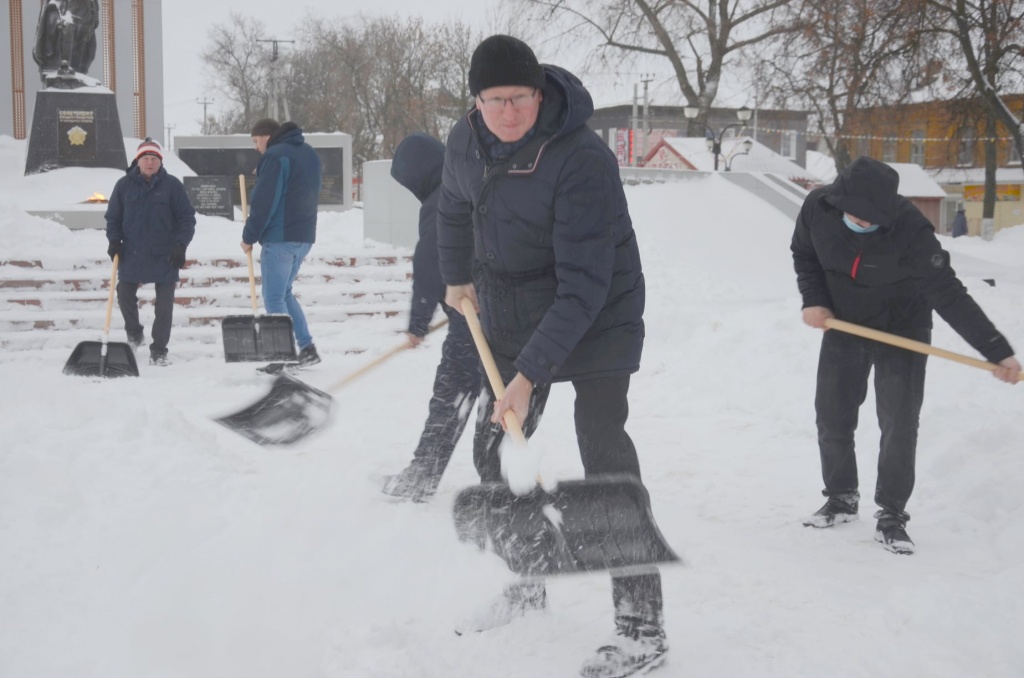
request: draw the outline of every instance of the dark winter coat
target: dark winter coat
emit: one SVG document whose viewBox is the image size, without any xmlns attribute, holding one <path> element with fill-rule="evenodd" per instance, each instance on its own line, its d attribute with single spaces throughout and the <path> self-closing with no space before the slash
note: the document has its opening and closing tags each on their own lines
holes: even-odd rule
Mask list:
<svg viewBox="0 0 1024 678">
<path fill-rule="evenodd" d="M 968 226 L 966 217 L 963 210 L 958 210 L 953 220 L 951 236 L 956 237 L 964 236 L 968 234 Z"/>
<path fill-rule="evenodd" d="M 413 295 L 408 332 L 416 336 L 424 336 L 438 304 L 443 301 L 446 289 L 440 273 L 437 243 L 437 211 L 445 152 L 444 143 L 426 134 L 415 133 L 402 141 L 396 150 L 391 167 L 391 176 L 400 184 L 411 192 L 422 203 L 419 215 L 419 238 L 415 249 L 413 263 Z"/>
<path fill-rule="evenodd" d="M 269 138 L 267 147 L 257 166 L 257 180 L 252 192 L 249 216 L 244 227 L 242 239 L 248 244 L 274 242 L 315 242 L 318 203 L 322 180 L 321 162 L 314 149 L 304 142 L 302 131 L 295 123 L 286 122 Z"/>
<path fill-rule="evenodd" d="M 190 244 L 195 232 L 195 213 L 181 181 L 166 172 L 162 166 L 148 183 L 134 162 L 125 175 L 116 184 L 110 197 L 105 215 L 107 240 L 122 242 L 122 253 L 118 271 L 119 279 L 127 282 L 144 283 L 173 283 L 179 280 L 178 270 L 169 260 L 174 243 Z"/>
<path fill-rule="evenodd" d="M 558 67 L 545 65 L 546 83 L 534 137 L 508 158 L 492 164 L 482 143 L 472 112 L 455 125 L 448 140 L 438 217 L 439 254 L 443 279 L 450 285 L 474 283 L 480 304 L 482 324 L 493 351 L 514 361 L 515 368 L 535 384 L 634 373 L 639 367 L 644 335 L 645 286 L 639 253 L 615 157 L 605 143 L 585 123 L 594 110 L 591 95 L 574 75 Z"/>
<path fill-rule="evenodd" d="M 936 238 L 933 226 L 913 204 L 898 194 L 898 174 L 884 163 L 861 157 L 845 169 L 831 186 L 814 189 L 806 198 L 796 223 L 791 248 L 804 308 L 817 306 L 829 308 L 838 319 L 905 336 L 914 329 L 931 329 L 933 309 L 989 361 L 998 362 L 1014 354 L 1005 338 L 998 332 L 955 275 L 949 257 Z M 841 221 L 844 211 L 880 224 L 878 231 L 865 234 L 854 233 Z"/>
</svg>

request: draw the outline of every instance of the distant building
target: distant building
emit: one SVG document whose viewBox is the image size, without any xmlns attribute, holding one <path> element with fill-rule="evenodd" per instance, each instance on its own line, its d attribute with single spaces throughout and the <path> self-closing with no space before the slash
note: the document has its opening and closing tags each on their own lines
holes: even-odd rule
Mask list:
<svg viewBox="0 0 1024 678">
<path fill-rule="evenodd" d="M 739 137 L 723 142 L 719 162 L 719 169 L 725 171 L 750 172 L 765 172 L 779 175 L 805 188 L 810 188 L 821 183 L 820 179 L 812 173 L 749 137 Z M 684 169 L 711 171 L 714 167 L 714 155 L 708 148 L 704 139 L 693 137 L 663 137 L 640 164 L 645 168 Z M 750 140 L 750 150 L 746 151 L 744 143 Z"/>
<path fill-rule="evenodd" d="M 643 118 L 643 107 L 638 107 L 636 126 L 637 134 L 633 134 L 633 108 L 631 104 L 597 108 L 587 124 L 615 151 L 620 165 L 639 164 L 663 137 L 685 137 L 690 123 L 684 116 L 684 106 L 649 106 L 646 122 Z M 735 109 L 711 108 L 707 125 L 718 135 L 730 125 L 736 125 L 725 132 L 725 139 L 740 136 L 749 136 L 774 152 L 802 167 L 806 166 L 807 111 L 754 110 L 751 120 L 741 127 Z M 645 126 L 648 131 L 646 135 L 639 133 Z"/>
<path fill-rule="evenodd" d="M 122 132 L 126 136 L 163 138 L 164 121 L 162 25 L 162 0 L 98 0 L 100 12 L 96 56 L 87 74 L 115 93 Z M 0 134 L 26 140 L 33 118 L 36 92 L 43 88 L 38 67 L 32 55 L 42 2 L 38 0 L 9 0 L 7 11 L 0 11 L 0 35 L 8 36 L 9 48 L 0 49 Z"/>
</svg>

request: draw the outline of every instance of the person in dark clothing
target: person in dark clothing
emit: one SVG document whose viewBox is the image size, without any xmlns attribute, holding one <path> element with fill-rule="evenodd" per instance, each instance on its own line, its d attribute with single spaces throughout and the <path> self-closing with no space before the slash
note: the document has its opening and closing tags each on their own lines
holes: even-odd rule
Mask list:
<svg viewBox="0 0 1024 678">
<path fill-rule="evenodd" d="M 513 410 L 528 438 L 538 426 L 553 381 L 570 381 L 576 391 L 575 426 L 585 474 L 626 473 L 641 477 L 637 453 L 626 429 L 630 375 L 638 370 L 644 338 L 645 285 L 638 248 L 614 154 L 585 123 L 593 112 L 593 99 L 577 77 L 558 66 L 540 65 L 530 47 L 511 36 L 496 35 L 483 40 L 472 55 L 468 85 L 477 105 L 454 126 L 448 139 L 438 216 L 439 253 L 448 306 L 459 310 L 464 297 L 473 302 L 507 390 L 499 401 L 485 379 L 480 411 L 494 413 L 480 418 L 474 439 L 474 462 L 482 482 L 502 481 L 499 448 L 504 436 L 501 420 L 506 410 Z M 591 677 L 625 675 L 661 664 L 666 652 L 660 576 L 655 568 L 649 575 L 613 577 L 616 637 L 583 666 L 582 674 Z M 547 603 L 543 583 L 509 587 L 477 628 L 499 625 Z"/>
<path fill-rule="evenodd" d="M 445 150 L 444 143 L 425 134 L 415 133 L 404 139 L 397 148 L 391 166 L 391 176 L 421 201 L 419 217 L 419 237 L 413 258 L 413 294 L 407 335 L 410 346 L 418 346 L 426 334 L 431 320 L 439 304 L 449 320 L 447 336 L 443 344 L 441 360 L 437 368 L 428 416 L 412 461 L 401 473 L 386 477 L 382 490 L 385 494 L 415 501 L 426 501 L 433 496 L 480 393 L 481 376 L 479 362 L 468 325 L 464 317 L 443 302 L 445 287 L 440 274 L 437 243 L 437 212 Z"/>
<path fill-rule="evenodd" d="M 959 207 L 953 220 L 951 235 L 954 238 L 967 235 L 968 233 L 968 226 L 964 208 Z"/>
<path fill-rule="evenodd" d="M 316 238 L 317 211 L 322 179 L 322 169 L 319 157 L 311 146 L 305 142 L 301 129 L 293 122 L 278 123 L 267 117 L 256 122 L 250 132 L 254 145 L 261 155 L 257 168 L 257 178 L 250 201 L 250 212 L 243 230 L 241 246 L 244 253 L 250 253 L 256 241 L 262 244 L 261 265 L 263 302 L 268 313 L 287 314 L 291 317 L 295 336 L 299 348 L 298 363 L 300 367 L 307 367 L 320 362 L 302 307 L 293 295 L 292 286 Z"/>
<path fill-rule="evenodd" d="M 179 279 L 179 269 L 185 266 L 187 247 L 195 236 L 195 213 L 182 183 L 162 166 L 162 150 L 157 142 L 147 137 L 138 147 L 136 155 L 125 176 L 118 180 L 110 197 L 105 215 L 109 257 L 119 256 L 117 296 L 129 342 L 135 349 L 144 342 L 144 327 L 140 324 L 137 292 L 140 284 L 154 283 L 156 291 L 155 318 L 151 333 L 150 364 L 163 366 L 169 364 L 168 346 L 171 330 L 176 283 Z"/>
<path fill-rule="evenodd" d="M 797 220 L 791 246 L 806 325 L 824 329 L 826 319 L 835 318 L 930 344 L 933 309 L 988 360 L 999 365 L 993 375 L 1009 383 L 1016 383 L 1021 369 L 1007 340 L 999 333 L 954 274 L 948 253 L 941 248 L 931 223 L 898 190 L 899 176 L 889 165 L 862 156 L 846 167 L 832 185 L 816 189 L 807 196 Z M 906 532 L 907 504 L 913 491 L 919 415 L 923 400 L 927 356 L 837 331 L 826 331 L 822 337 L 815 403 L 820 457 L 827 501 L 804 525 L 822 528 L 857 519 L 859 497 L 854 438 L 859 409 L 866 397 L 868 376 L 872 368 L 881 436 L 875 497 L 877 526 L 875 536 L 890 552 L 910 554 L 915 546 Z"/>
</svg>

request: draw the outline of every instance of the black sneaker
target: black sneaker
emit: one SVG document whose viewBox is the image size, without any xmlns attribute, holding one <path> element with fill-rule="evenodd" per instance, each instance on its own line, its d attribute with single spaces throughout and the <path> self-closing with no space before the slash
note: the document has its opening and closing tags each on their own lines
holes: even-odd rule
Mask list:
<svg viewBox="0 0 1024 678">
<path fill-rule="evenodd" d="M 298 367 L 301 368 L 309 367 L 316 364 L 320 363 L 321 361 L 314 344 L 311 344 L 300 350 L 297 360 Z"/>
<path fill-rule="evenodd" d="M 166 351 L 161 353 L 151 352 L 149 364 L 155 366 L 168 366 L 172 364 L 170 359 L 169 359 Z"/>
<path fill-rule="evenodd" d="M 887 511 L 882 510 L 877 512 L 874 517 L 878 519 L 875 534 L 875 540 L 881 543 L 885 549 L 893 553 L 904 555 L 909 555 L 915 553 L 915 546 L 905 530 L 906 519 Z"/>
<path fill-rule="evenodd" d="M 127 333 L 128 342 L 132 349 L 135 350 L 139 348 L 144 342 L 144 336 L 141 330 L 138 334 Z"/>
<path fill-rule="evenodd" d="M 546 586 L 542 583 L 517 583 L 505 587 L 503 593 L 491 601 L 487 605 L 456 625 L 455 632 L 459 636 L 491 630 L 508 624 L 532 611 L 543 611 L 546 607 Z"/>
<path fill-rule="evenodd" d="M 615 636 L 609 643 L 598 648 L 594 656 L 586 661 L 581 668 L 580 675 L 586 678 L 625 678 L 632 676 L 645 674 L 663 664 L 668 650 L 664 632 L 660 627 L 641 624 L 624 624 L 616 620 L 617 630 Z"/>
<path fill-rule="evenodd" d="M 824 505 L 810 517 L 804 521 L 802 525 L 818 528 L 827 528 L 842 523 L 858 520 L 858 502 L 855 500 L 851 502 L 845 501 L 837 497 L 830 497 Z"/>
<path fill-rule="evenodd" d="M 435 493 L 440 479 L 418 470 L 411 465 L 400 473 L 392 475 L 385 476 L 381 491 L 385 494 L 400 500 L 409 500 L 420 503 L 424 503 L 430 500 Z"/>
</svg>

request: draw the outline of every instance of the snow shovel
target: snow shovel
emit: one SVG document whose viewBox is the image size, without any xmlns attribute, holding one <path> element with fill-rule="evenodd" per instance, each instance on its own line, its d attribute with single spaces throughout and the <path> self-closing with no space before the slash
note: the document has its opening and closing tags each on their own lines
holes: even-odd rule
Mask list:
<svg viewBox="0 0 1024 678">
<path fill-rule="evenodd" d="M 330 395 L 409 347 L 408 342 L 404 342 L 333 384 L 326 392 L 322 391 L 286 374 L 279 375 L 275 380 L 269 393 L 251 405 L 236 413 L 215 419 L 219 423 L 260 445 L 285 445 L 297 442 L 319 429 L 329 420 L 333 406 L 333 399 Z M 427 335 L 444 326 L 449 322 L 446 318 L 428 328 Z"/>
<path fill-rule="evenodd" d="M 934 347 L 929 344 L 829 317 L 824 323 L 827 328 L 836 330 L 916 352 L 943 358 L 963 364 L 994 372 L 999 366 L 993 363 Z M 1024 381 L 1024 372 L 1019 376 L 1018 381 Z"/>
<path fill-rule="evenodd" d="M 119 255 L 114 255 L 102 340 L 80 342 L 73 351 L 63 369 L 63 374 L 79 376 L 98 376 L 103 377 L 140 376 L 133 350 L 129 344 L 122 342 L 108 342 L 119 260 Z"/>
<path fill-rule="evenodd" d="M 253 258 L 251 250 L 247 254 L 251 302 L 253 311 L 252 316 L 227 316 L 222 321 L 223 342 L 226 362 L 247 362 L 294 361 L 297 356 L 295 349 L 291 317 L 285 314 L 259 315 L 256 294 Z M 244 175 L 239 175 L 243 220 L 247 219 L 247 206 Z"/>
<path fill-rule="evenodd" d="M 538 486 L 528 495 L 517 497 L 505 483 L 485 483 L 462 490 L 456 498 L 453 509 L 454 521 L 459 538 L 485 548 L 488 543 L 513 571 L 525 578 L 605 570 L 621 575 L 650 573 L 655 564 L 678 562 L 679 558 L 665 541 L 654 520 L 647 490 L 633 474 L 600 474 L 580 480 L 560 482 L 552 492 Z M 491 386 L 497 398 L 503 397 L 505 388 L 472 304 L 468 299 L 463 299 L 463 309 Z M 509 409 L 503 417 L 508 431 L 516 442 L 525 443 L 525 437 L 514 413 Z"/>
</svg>

